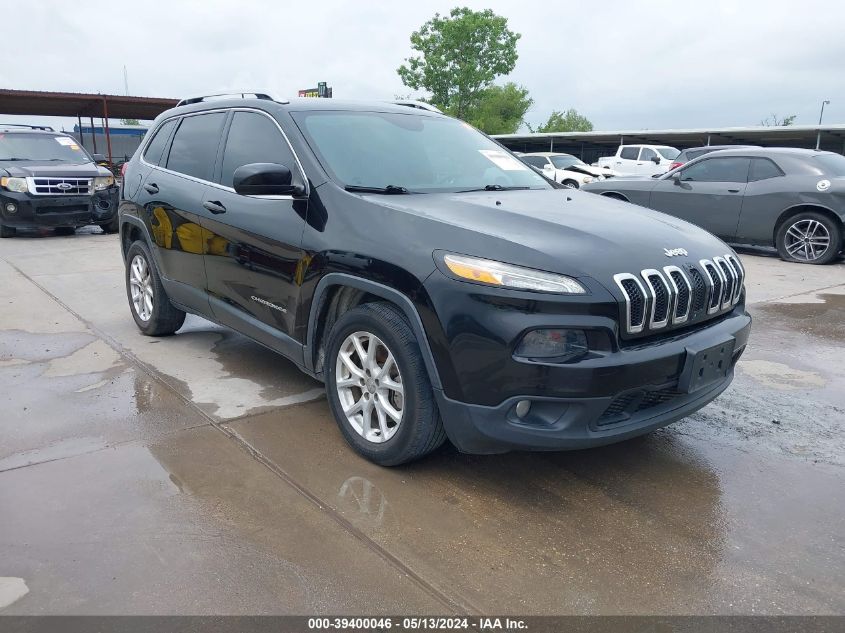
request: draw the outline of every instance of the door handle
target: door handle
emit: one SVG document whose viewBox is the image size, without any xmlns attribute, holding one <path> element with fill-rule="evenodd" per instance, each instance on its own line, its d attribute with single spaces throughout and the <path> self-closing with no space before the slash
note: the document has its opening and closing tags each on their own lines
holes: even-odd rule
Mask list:
<svg viewBox="0 0 845 633">
<path fill-rule="evenodd" d="M 202 206 L 209 211 L 214 214 L 221 214 L 226 212 L 226 208 L 220 203 L 216 201 L 204 201 Z"/>
<path fill-rule="evenodd" d="M 739 189 L 728 189 L 728 192 L 733 193 L 738 193 L 739 191 Z"/>
<path fill-rule="evenodd" d="M 159 193 L 159 187 L 154 183 L 144 184 L 144 189 L 149 193 L 151 194 L 155 194 Z"/>
</svg>

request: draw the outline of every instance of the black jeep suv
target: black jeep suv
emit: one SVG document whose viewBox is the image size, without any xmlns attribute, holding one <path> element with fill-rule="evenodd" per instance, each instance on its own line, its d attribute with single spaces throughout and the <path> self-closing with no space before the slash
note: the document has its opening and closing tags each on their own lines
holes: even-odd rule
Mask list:
<svg viewBox="0 0 845 633">
<path fill-rule="evenodd" d="M 712 234 L 667 215 L 552 185 L 503 148 L 468 125 L 435 112 L 382 103 L 347 103 L 317 99 L 278 101 L 261 95 L 243 99 L 191 99 L 162 114 L 126 169 L 120 223 L 128 297 L 134 319 L 142 333 L 155 336 L 176 333 L 188 311 L 230 327 L 293 360 L 304 372 L 325 381 L 330 407 L 345 438 L 359 453 L 380 464 L 393 465 L 421 457 L 448 439 L 464 452 L 493 453 L 514 449 L 556 450 L 594 446 L 640 435 L 684 417 L 711 401 L 727 387 L 749 336 L 750 318 L 744 308 L 744 269 L 735 253 Z"/>
<path fill-rule="evenodd" d="M 88 224 L 98 224 L 106 232 L 114 233 L 118 231 L 117 212 L 119 193 L 112 172 L 97 165 L 94 158 L 71 136 L 55 132 L 50 127 L 0 124 L 0 237 L 14 237 L 18 228 L 49 227 L 69 231 Z"/>
</svg>

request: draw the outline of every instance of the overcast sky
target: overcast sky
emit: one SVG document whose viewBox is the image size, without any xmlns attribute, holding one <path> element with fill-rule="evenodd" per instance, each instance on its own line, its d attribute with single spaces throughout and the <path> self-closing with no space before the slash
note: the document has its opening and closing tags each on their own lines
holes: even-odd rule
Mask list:
<svg viewBox="0 0 845 633">
<path fill-rule="evenodd" d="M 251 89 L 285 97 L 326 80 L 337 98 L 387 99 L 411 93 L 399 80 L 395 70 L 411 52 L 408 35 L 436 12 L 447 13 L 454 6 L 489 8 L 508 18 L 511 29 L 521 34 L 518 65 L 508 78 L 527 87 L 536 102 L 526 118 L 533 123 L 543 121 L 553 109 L 575 108 L 592 120 L 597 130 L 755 125 L 771 114 L 797 114 L 796 124 L 817 124 L 821 100 L 832 100 L 825 112 L 825 123 L 845 123 L 845 3 L 838 1 L 626 1 L 524 0 L 379 2 L 330 0 L 230 0 L 107 2 L 33 0 L 17 5 L 14 18 L 3 27 L 4 64 L 0 65 L 0 86 L 15 89 L 124 93 L 123 65 L 127 66 L 130 95 L 178 97 L 232 89 Z"/>
</svg>

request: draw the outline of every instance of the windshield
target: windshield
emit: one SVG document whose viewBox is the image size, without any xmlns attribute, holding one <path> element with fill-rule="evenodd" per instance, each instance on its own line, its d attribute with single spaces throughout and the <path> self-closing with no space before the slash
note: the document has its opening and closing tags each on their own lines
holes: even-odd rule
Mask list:
<svg viewBox="0 0 845 633">
<path fill-rule="evenodd" d="M 680 153 L 677 149 L 670 147 L 657 147 L 656 150 L 660 153 L 662 157 L 668 160 L 672 160 L 676 158 Z"/>
<path fill-rule="evenodd" d="M 575 157 L 570 155 L 558 155 L 554 156 L 551 156 L 550 159 L 556 169 L 565 169 L 574 165 L 579 165 L 586 166 L 584 163 Z"/>
<path fill-rule="evenodd" d="M 454 119 L 415 114 L 337 111 L 308 111 L 293 113 L 295 120 L 322 164 L 333 177 L 344 186 L 375 188 L 400 187 L 412 193 L 453 192 L 481 189 L 486 187 L 550 189 L 550 185 L 539 175 L 498 145 L 468 125 Z"/>
<path fill-rule="evenodd" d="M 76 163 L 84 163 L 92 160 L 85 150 L 73 138 L 66 136 L 32 133 L 16 133 L 0 133 L 0 161 L 18 160 L 49 161 Z"/>
<path fill-rule="evenodd" d="M 824 154 L 819 154 L 813 157 L 816 162 L 821 164 L 823 173 L 833 177 L 840 177 L 845 176 L 845 156 L 832 153 L 826 153 Z"/>
</svg>

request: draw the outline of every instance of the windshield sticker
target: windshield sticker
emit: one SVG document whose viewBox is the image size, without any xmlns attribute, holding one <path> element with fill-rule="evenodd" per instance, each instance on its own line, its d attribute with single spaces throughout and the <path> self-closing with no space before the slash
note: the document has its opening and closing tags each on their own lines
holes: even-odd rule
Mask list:
<svg viewBox="0 0 845 633">
<path fill-rule="evenodd" d="M 477 150 L 483 155 L 501 169 L 507 171 L 526 171 L 529 169 L 525 165 L 513 157 L 503 151 L 497 150 Z"/>
<path fill-rule="evenodd" d="M 72 146 L 76 145 L 76 140 L 68 137 L 54 137 L 57 142 L 61 145 L 68 146 Z"/>
<path fill-rule="evenodd" d="M 816 186 L 817 190 L 821 192 L 829 189 L 831 185 L 830 181 L 826 179 L 819 181 Z"/>
</svg>

